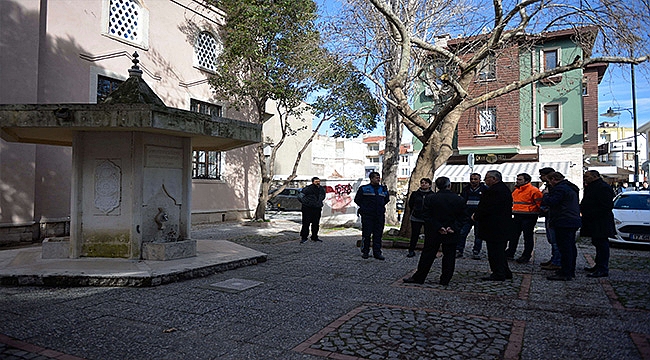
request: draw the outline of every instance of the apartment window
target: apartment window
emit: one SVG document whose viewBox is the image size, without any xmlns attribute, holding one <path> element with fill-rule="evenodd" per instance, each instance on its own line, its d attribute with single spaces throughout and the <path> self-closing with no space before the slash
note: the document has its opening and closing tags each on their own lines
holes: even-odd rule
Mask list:
<svg viewBox="0 0 650 360">
<path fill-rule="evenodd" d="M 106 30 L 106 34 L 119 40 L 146 48 L 148 47 L 147 25 L 148 21 L 148 12 L 142 6 L 139 1 L 133 0 L 109 0 L 108 5 Z"/>
<path fill-rule="evenodd" d="M 373 158 L 369 158 L 369 161 L 372 163 L 379 163 L 379 158 L 377 157 L 371 157 Z"/>
<path fill-rule="evenodd" d="M 410 169 L 404 168 L 402 169 L 401 170 L 401 175 L 404 176 L 409 176 L 410 174 Z"/>
<path fill-rule="evenodd" d="M 371 151 L 379 151 L 379 145 L 377 144 L 369 144 L 368 146 L 368 150 Z"/>
<path fill-rule="evenodd" d="M 217 116 L 222 117 L 222 106 L 209 103 L 194 99 L 190 99 L 190 111 L 206 114 L 213 116 Z"/>
<path fill-rule="evenodd" d="M 408 163 L 408 156 L 401 156 L 400 159 L 401 157 L 401 162 L 406 163 Z"/>
<path fill-rule="evenodd" d="M 496 59 L 493 54 L 489 54 L 487 57 L 482 60 L 479 66 L 479 73 L 478 71 L 479 80 L 483 81 L 496 80 Z"/>
<path fill-rule="evenodd" d="M 633 143 L 631 142 L 626 142 L 626 146 L 628 147 L 632 147 Z"/>
<path fill-rule="evenodd" d="M 217 151 L 208 151 L 198 150 L 193 152 L 193 160 L 192 177 L 195 179 L 202 179 L 221 180 L 222 174 L 222 153 Z M 190 99 L 190 111 L 217 116 L 222 116 L 222 107 L 218 105 L 213 104 L 194 99 Z"/>
<path fill-rule="evenodd" d="M 485 108 L 481 108 L 478 110 L 479 124 L 479 134 L 481 135 L 496 134 L 496 108 L 492 107 L 487 107 Z"/>
<path fill-rule="evenodd" d="M 102 103 L 108 96 L 112 92 L 117 89 L 117 87 L 123 83 L 123 81 L 105 76 L 102 75 L 98 75 L 97 86 L 97 103 Z"/>
<path fill-rule="evenodd" d="M 583 96 L 587 96 L 589 95 L 588 90 L 588 86 L 587 82 L 583 82 L 582 85 L 582 94 Z"/>
<path fill-rule="evenodd" d="M 556 68 L 559 64 L 559 49 L 548 49 L 543 51 L 543 67 L 544 71 L 552 70 L 552 69 Z"/>
<path fill-rule="evenodd" d="M 548 104 L 543 106 L 543 127 L 546 129 L 559 129 L 560 127 L 559 108 L 559 104 Z"/>
<path fill-rule="evenodd" d="M 632 153 L 624 153 L 624 160 L 626 161 L 630 161 L 634 160 L 634 154 Z"/>
<path fill-rule="evenodd" d="M 195 57 L 195 65 L 211 72 L 216 72 L 216 67 L 217 59 L 222 50 L 222 45 L 215 36 L 208 32 L 200 32 L 197 37 L 194 47 Z"/>
</svg>

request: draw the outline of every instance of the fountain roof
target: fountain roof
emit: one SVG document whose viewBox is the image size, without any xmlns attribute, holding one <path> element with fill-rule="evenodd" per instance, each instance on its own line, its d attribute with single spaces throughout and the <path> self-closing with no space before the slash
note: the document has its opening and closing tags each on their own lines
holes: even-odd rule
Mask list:
<svg viewBox="0 0 650 360">
<path fill-rule="evenodd" d="M 197 149 L 222 151 L 261 142 L 261 125 L 232 119 L 167 107 L 141 77 L 142 72 L 138 66 L 137 54 L 134 54 L 134 65 L 129 71 L 129 79 L 122 84 L 101 104 L 22 104 L 0 105 L 0 135 L 5 141 L 27 143 L 71 146 L 75 131 L 116 131 L 153 133 L 192 138 L 192 148 Z"/>
</svg>

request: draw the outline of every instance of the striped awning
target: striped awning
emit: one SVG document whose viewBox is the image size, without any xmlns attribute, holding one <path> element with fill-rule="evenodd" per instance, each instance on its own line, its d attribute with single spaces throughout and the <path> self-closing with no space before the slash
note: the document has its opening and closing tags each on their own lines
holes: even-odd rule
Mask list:
<svg viewBox="0 0 650 360">
<path fill-rule="evenodd" d="M 511 163 L 491 164 L 476 164 L 471 172 L 468 165 L 443 165 L 435 171 L 435 178 L 442 176 L 450 178 L 451 182 L 469 182 L 469 175 L 473 172 L 481 174 L 482 179 L 488 170 L 496 170 L 501 172 L 504 182 L 515 182 L 517 174 L 524 173 L 529 173 L 534 180 L 538 178 L 540 168 L 550 167 L 565 175 L 568 174 L 572 162 L 509 162 Z"/>
</svg>

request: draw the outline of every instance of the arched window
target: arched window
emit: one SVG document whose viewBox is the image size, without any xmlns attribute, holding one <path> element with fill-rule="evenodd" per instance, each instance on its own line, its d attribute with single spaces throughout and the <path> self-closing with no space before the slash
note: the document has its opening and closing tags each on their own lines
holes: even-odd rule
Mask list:
<svg viewBox="0 0 650 360">
<path fill-rule="evenodd" d="M 216 72 L 216 60 L 222 50 L 222 46 L 219 40 L 210 33 L 208 32 L 200 32 L 197 37 L 194 48 L 195 54 L 195 65 L 201 68 L 212 72 Z"/>
<path fill-rule="evenodd" d="M 135 43 L 142 44 L 144 37 L 144 27 L 143 10 L 140 4 L 134 0 L 110 0 L 109 8 L 108 29 L 108 34 L 123 40 Z"/>
</svg>

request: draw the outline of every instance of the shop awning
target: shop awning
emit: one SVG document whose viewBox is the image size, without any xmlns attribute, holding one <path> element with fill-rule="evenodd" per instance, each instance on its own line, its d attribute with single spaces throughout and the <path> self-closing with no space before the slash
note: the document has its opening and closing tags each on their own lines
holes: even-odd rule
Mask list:
<svg viewBox="0 0 650 360">
<path fill-rule="evenodd" d="M 476 164 L 471 172 L 468 165 L 444 165 L 436 169 L 434 177 L 446 176 L 453 182 L 469 182 L 469 175 L 473 172 L 481 174 L 482 179 L 488 170 L 496 170 L 501 172 L 504 182 L 515 182 L 517 174 L 524 173 L 529 173 L 535 181 L 539 174 L 539 169 L 547 167 L 550 167 L 565 175 L 569 173 L 569 168 L 573 165 L 569 162 L 509 162 L 511 163 L 491 164 Z"/>
</svg>

